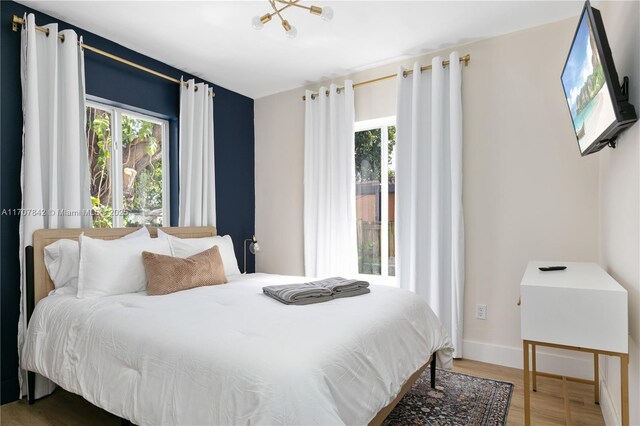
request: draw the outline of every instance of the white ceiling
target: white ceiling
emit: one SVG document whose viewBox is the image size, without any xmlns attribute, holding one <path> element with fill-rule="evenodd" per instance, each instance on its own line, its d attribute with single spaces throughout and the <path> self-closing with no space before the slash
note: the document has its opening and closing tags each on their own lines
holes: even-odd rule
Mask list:
<svg viewBox="0 0 640 426">
<path fill-rule="evenodd" d="M 67 1 L 25 0 L 20 2 L 197 76 L 250 97 L 257 98 L 335 76 L 453 45 L 461 44 L 579 15 L 583 1 L 342 1 L 304 0 L 304 4 L 329 5 L 334 9 L 334 20 L 326 22 L 302 9 L 288 9 L 285 16 L 298 30 L 298 38 L 287 39 L 282 28 L 275 18 L 258 32 L 251 27 L 251 17 L 270 11 L 268 1 Z"/>
</svg>

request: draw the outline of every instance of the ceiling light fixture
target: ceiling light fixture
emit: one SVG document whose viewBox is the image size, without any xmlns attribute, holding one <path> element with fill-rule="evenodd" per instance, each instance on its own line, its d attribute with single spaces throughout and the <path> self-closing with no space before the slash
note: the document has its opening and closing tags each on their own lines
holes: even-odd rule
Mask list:
<svg viewBox="0 0 640 426">
<path fill-rule="evenodd" d="M 323 7 L 313 6 L 306 6 L 299 4 L 301 0 L 267 0 L 275 12 L 267 13 L 261 16 L 255 16 L 252 20 L 252 25 L 254 29 L 259 30 L 263 28 L 265 24 L 272 20 L 272 16 L 278 16 L 288 38 L 295 38 L 297 35 L 297 29 L 289 23 L 289 21 L 282 16 L 281 12 L 290 7 L 295 7 L 305 9 L 314 15 L 319 16 L 326 21 L 330 21 L 333 17 L 334 12 L 332 8 L 327 6 Z M 278 4 L 282 4 L 281 8 L 278 8 Z"/>
</svg>

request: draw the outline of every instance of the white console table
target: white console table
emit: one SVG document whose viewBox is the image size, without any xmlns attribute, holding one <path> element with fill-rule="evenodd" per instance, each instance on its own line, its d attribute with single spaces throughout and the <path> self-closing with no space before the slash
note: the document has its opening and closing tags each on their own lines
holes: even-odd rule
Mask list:
<svg viewBox="0 0 640 426">
<path fill-rule="evenodd" d="M 571 424 L 571 415 L 566 389 L 566 381 L 594 384 L 594 402 L 599 404 L 599 385 L 598 354 L 620 357 L 621 375 L 621 413 L 623 426 L 629 426 L 628 362 L 628 314 L 627 291 L 595 263 L 589 263 L 553 261 L 548 262 L 532 261 L 528 265 L 521 283 L 521 336 L 523 341 L 525 402 L 525 425 L 530 425 L 530 385 L 537 391 L 537 376 L 551 377 L 563 380 L 567 424 Z M 594 358 L 594 381 L 540 372 L 536 368 L 536 350 L 537 346 L 543 346 L 592 353 Z M 543 272 L 538 267 L 557 265 L 567 266 L 567 270 Z M 531 371 L 530 366 L 530 347 L 531 351 Z"/>
</svg>

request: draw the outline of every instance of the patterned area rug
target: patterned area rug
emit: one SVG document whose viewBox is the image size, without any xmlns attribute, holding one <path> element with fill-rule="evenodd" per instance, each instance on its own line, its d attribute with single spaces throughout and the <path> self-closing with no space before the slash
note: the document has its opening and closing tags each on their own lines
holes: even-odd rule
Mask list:
<svg viewBox="0 0 640 426">
<path fill-rule="evenodd" d="M 430 388 L 430 372 L 428 367 L 412 388 L 402 399 L 385 421 L 384 426 L 435 425 L 484 426 L 505 425 L 514 384 L 494 380 L 481 378 L 439 369 L 436 374 L 436 389 Z"/>
</svg>

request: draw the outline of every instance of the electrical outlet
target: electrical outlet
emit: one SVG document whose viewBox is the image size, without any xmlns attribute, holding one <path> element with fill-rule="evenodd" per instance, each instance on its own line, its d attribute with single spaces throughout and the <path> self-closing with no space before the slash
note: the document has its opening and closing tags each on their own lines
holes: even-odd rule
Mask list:
<svg viewBox="0 0 640 426">
<path fill-rule="evenodd" d="M 486 320 L 487 309 L 487 305 L 485 304 L 476 304 L 476 319 L 485 320 Z"/>
</svg>

